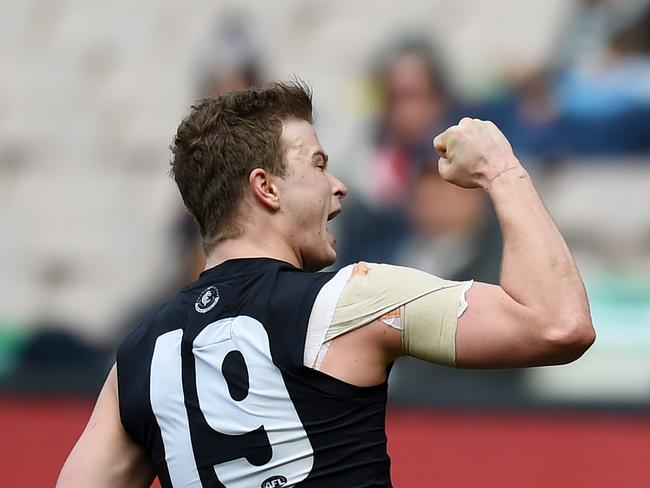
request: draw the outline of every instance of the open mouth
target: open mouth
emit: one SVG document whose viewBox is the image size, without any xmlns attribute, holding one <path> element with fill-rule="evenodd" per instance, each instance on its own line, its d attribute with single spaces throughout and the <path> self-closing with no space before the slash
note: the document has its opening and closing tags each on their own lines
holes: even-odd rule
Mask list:
<svg viewBox="0 0 650 488">
<path fill-rule="evenodd" d="M 328 222 L 332 220 L 338 216 L 342 211 L 342 210 L 341 206 L 339 208 L 333 211 L 329 214 L 328 213 L 327 222 Z M 331 231 L 328 224 L 327 226 L 327 223 L 325 229 L 328 235 L 332 242 L 331 243 L 333 246 L 336 241 L 336 238 Z"/>
<path fill-rule="evenodd" d="M 334 211 L 329 214 L 327 220 L 330 221 L 336 217 L 342 212 L 342 208 L 340 208 Z"/>
</svg>

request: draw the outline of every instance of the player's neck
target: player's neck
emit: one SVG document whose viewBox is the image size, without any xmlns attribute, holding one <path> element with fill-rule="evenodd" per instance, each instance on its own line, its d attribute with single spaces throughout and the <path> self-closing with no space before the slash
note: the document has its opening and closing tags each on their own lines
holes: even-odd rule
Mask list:
<svg viewBox="0 0 650 488">
<path fill-rule="evenodd" d="M 287 262 L 297 267 L 301 267 L 300 258 L 292 247 L 282 239 L 271 239 L 267 238 L 262 241 L 258 239 L 254 239 L 247 236 L 239 238 L 226 240 L 219 243 L 207 256 L 205 269 L 210 269 L 230 259 L 264 257 L 273 258 Z"/>
</svg>

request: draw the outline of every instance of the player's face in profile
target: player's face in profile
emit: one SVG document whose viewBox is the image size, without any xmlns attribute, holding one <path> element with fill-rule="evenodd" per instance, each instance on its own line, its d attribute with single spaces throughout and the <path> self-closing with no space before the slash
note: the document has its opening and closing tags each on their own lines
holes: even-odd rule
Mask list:
<svg viewBox="0 0 650 488">
<path fill-rule="evenodd" d="M 301 256 L 304 269 L 312 271 L 319 270 L 333 263 L 337 257 L 334 248 L 336 238 L 328 231 L 327 222 L 341 211 L 341 200 L 347 192 L 346 186 L 329 172 L 327 166 L 327 157 L 319 142 L 313 126 L 304 120 L 291 119 L 283 122 L 282 137 L 286 149 L 287 167 L 287 175 L 280 180 L 280 192 L 281 210 L 288 219 L 289 237 L 292 246 Z"/>
</svg>

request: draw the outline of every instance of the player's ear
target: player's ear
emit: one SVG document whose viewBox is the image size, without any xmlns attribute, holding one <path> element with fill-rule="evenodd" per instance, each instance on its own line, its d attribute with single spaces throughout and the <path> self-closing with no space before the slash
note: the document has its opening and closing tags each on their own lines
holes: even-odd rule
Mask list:
<svg viewBox="0 0 650 488">
<path fill-rule="evenodd" d="M 278 187 L 274 180 L 273 176 L 268 172 L 261 168 L 254 168 L 249 175 L 249 186 L 256 200 L 261 203 L 270 210 L 277 211 L 280 206 L 280 201 Z"/>
</svg>

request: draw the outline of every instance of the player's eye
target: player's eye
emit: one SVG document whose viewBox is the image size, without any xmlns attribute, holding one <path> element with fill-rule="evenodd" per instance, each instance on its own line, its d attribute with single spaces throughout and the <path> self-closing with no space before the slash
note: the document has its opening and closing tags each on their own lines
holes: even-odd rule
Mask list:
<svg viewBox="0 0 650 488">
<path fill-rule="evenodd" d="M 327 160 L 321 153 L 315 155 L 314 160 L 317 168 L 324 172 L 325 171 L 327 170 Z"/>
</svg>

